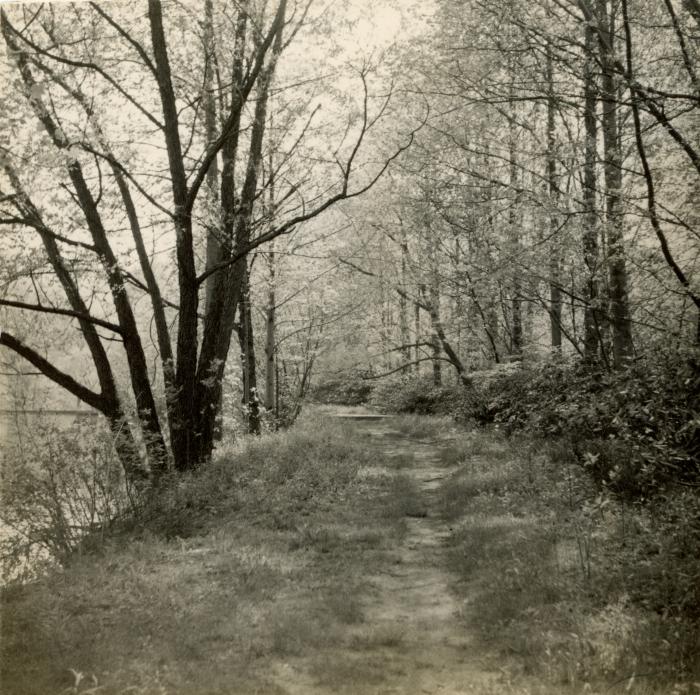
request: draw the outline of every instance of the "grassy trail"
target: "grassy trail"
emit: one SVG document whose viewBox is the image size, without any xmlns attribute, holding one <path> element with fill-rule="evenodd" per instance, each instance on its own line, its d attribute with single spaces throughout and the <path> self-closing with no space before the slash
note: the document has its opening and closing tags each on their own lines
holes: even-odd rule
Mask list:
<svg viewBox="0 0 700 695">
<path fill-rule="evenodd" d="M 563 474 L 562 466 L 491 433 L 455 432 L 446 420 L 431 418 L 344 419 L 313 412 L 292 431 L 244 442 L 221 454 L 215 463 L 173 487 L 160 501 L 155 514 L 37 583 L 2 591 L 0 692 L 4 695 L 92 694 L 129 695 L 573 695 L 695 693 L 691 680 L 681 683 L 675 674 L 693 672 L 689 635 L 658 632 L 659 623 L 618 597 L 624 577 L 596 571 L 606 557 L 598 532 L 587 506 L 574 510 L 574 494 L 584 496 L 583 483 Z M 617 519 L 605 511 L 608 526 Z"/>
<path fill-rule="evenodd" d="M 389 482 L 389 492 L 375 496 L 374 503 L 379 505 L 377 512 L 399 522 L 402 530 L 394 545 L 386 550 L 372 571 L 365 576 L 365 589 L 360 599 L 362 621 L 349 627 L 341 644 L 323 654 L 324 667 L 319 667 L 317 655 L 277 665 L 277 684 L 292 695 L 326 695 L 332 693 L 362 694 L 465 693 L 497 693 L 500 674 L 489 671 L 480 663 L 473 643 L 463 621 L 461 604 L 450 587 L 456 581 L 447 568 L 447 544 L 451 531 L 439 511 L 439 492 L 450 471 L 440 457 L 440 447 L 450 442 L 421 439 L 394 429 L 394 419 L 373 421 L 355 420 L 354 428 L 357 436 L 369 441 L 377 455 L 374 463 L 361 472 L 370 480 Z M 362 523 L 362 519 L 354 519 L 352 523 Z"/>
</svg>

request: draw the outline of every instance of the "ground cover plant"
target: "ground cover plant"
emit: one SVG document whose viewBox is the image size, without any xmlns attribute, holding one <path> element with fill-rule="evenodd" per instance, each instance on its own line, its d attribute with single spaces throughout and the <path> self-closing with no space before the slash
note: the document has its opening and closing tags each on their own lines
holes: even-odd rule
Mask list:
<svg viewBox="0 0 700 695">
<path fill-rule="evenodd" d="M 568 439 L 576 455 L 598 482 L 618 494 L 636 497 L 652 495 L 669 481 L 695 486 L 700 479 L 700 370 L 696 351 L 669 354 L 666 360 L 659 361 L 651 357 L 641 358 L 622 370 L 612 372 L 580 363 L 557 360 L 498 369 L 473 375 L 473 388 L 464 390 L 454 413 L 458 419 L 497 426 L 509 433 L 524 431 L 539 437 Z"/>
<path fill-rule="evenodd" d="M 455 586 L 465 600 L 465 625 L 478 625 L 485 643 L 502 655 L 515 654 L 522 670 L 511 674 L 513 692 L 521 692 L 524 676 L 531 676 L 534 689 L 542 680 L 582 689 L 616 683 L 633 692 L 691 692 L 700 670 L 697 648 L 700 631 L 700 550 L 699 447 L 700 379 L 695 351 L 671 353 L 664 362 L 642 357 L 617 372 L 560 358 L 536 363 L 509 363 L 469 375 L 469 384 L 443 388 L 444 400 L 428 412 L 449 412 L 465 428 L 438 455 L 450 476 L 440 488 L 440 512 L 451 527 L 449 565 L 459 578 Z M 405 394 L 429 394 L 423 380 L 403 378 L 375 388 L 371 402 L 383 411 L 405 412 Z M 416 418 L 417 436 L 424 436 L 430 418 Z M 405 433 L 412 428 L 411 416 L 401 417 Z"/>
<path fill-rule="evenodd" d="M 458 462 L 439 491 L 441 515 L 451 524 L 448 562 L 456 577 L 454 588 L 464 598 L 464 629 L 479 629 L 484 647 L 491 650 L 496 663 L 510 654 L 516 665 L 507 673 L 508 692 L 557 692 L 556 688 L 574 688 L 573 692 L 599 692 L 672 693 L 692 693 L 700 673 L 697 645 L 700 637 L 700 552 L 700 505 L 693 491 L 681 490 L 645 505 L 601 493 L 594 480 L 572 460 L 561 460 L 561 447 L 519 439 L 509 439 L 485 430 L 466 434 L 467 447 L 458 445 L 454 458 L 447 454 L 442 458 Z"/>
<path fill-rule="evenodd" d="M 393 476 L 377 481 L 359 474 L 374 455 L 364 442 L 355 442 L 344 426 L 315 420 L 300 424 L 293 430 L 244 441 L 223 450 L 211 465 L 167 484 L 145 510 L 84 552 L 71 555 L 62 567 L 31 583 L 10 585 L 2 590 L 2 681 L 4 693 L 95 692 L 276 692 L 264 669 L 273 661 L 328 648 L 339 640 L 345 626 L 363 623 L 363 611 L 358 599 L 364 575 L 401 535 L 400 509 L 374 508 L 366 500 L 391 492 Z"/>
</svg>

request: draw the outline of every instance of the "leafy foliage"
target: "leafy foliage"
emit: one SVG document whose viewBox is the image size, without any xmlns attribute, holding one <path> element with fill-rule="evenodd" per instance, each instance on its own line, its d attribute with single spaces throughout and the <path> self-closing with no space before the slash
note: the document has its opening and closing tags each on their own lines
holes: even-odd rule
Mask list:
<svg viewBox="0 0 700 695">
<path fill-rule="evenodd" d="M 353 406 L 367 404 L 373 389 L 373 383 L 366 379 L 367 373 L 360 370 L 349 370 L 330 378 L 326 378 L 313 388 L 311 395 L 312 400 L 325 404 L 344 405 Z"/>
<path fill-rule="evenodd" d="M 75 553 L 101 537 L 114 520 L 134 509 L 135 501 L 126 483 L 122 466 L 114 450 L 112 438 L 106 430 L 95 426 L 94 418 L 77 419 L 68 429 L 46 421 L 35 423 L 21 443 L 3 463 L 1 485 L 3 506 L 0 515 L 0 524 L 4 528 L 0 543 L 4 579 L 26 579 L 34 575 L 45 562 L 67 562 Z"/>
<path fill-rule="evenodd" d="M 379 408 L 390 412 L 453 413 L 458 421 L 497 426 L 509 434 L 526 431 L 541 437 L 563 439 L 577 460 L 584 465 L 597 482 L 616 493 L 633 497 L 649 495 L 671 481 L 694 485 L 700 477 L 700 373 L 695 353 L 677 353 L 662 363 L 640 359 L 623 370 L 612 372 L 591 369 L 577 361 L 553 360 L 523 365 L 515 363 L 500 365 L 491 370 L 472 373 L 470 388 L 434 388 L 424 379 L 404 378 L 381 382 L 374 390 L 371 403 Z"/>
<path fill-rule="evenodd" d="M 621 494 L 636 495 L 649 494 L 669 480 L 687 483 L 698 480 L 698 455 L 700 451 L 699 412 L 700 376 L 694 356 L 677 355 L 663 363 L 639 360 L 620 372 L 591 371 L 577 363 L 549 362 L 477 382 L 473 393 L 459 405 L 458 417 L 498 425 L 511 432 L 525 429 L 543 437 L 563 437 L 570 441 L 574 452 L 598 482 Z"/>
<path fill-rule="evenodd" d="M 384 411 L 399 413 L 409 413 L 426 415 L 431 414 L 437 415 L 450 413 L 455 408 L 457 395 L 459 390 L 448 386 L 435 386 L 431 378 L 426 376 L 420 377 L 401 376 L 393 379 L 382 380 L 374 389 L 369 403 Z"/>
</svg>

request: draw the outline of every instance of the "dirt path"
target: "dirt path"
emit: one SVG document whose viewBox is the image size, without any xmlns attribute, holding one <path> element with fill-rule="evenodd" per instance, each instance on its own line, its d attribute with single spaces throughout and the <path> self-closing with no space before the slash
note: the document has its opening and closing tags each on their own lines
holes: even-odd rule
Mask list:
<svg viewBox="0 0 700 695">
<path fill-rule="evenodd" d="M 328 693 L 357 693 L 361 695 L 466 694 L 498 693 L 497 675 L 480 664 L 461 613 L 462 607 L 450 591 L 451 576 L 444 568 L 443 554 L 450 528 L 437 511 L 436 491 L 450 470 L 439 461 L 439 442 L 420 441 L 392 430 L 392 419 L 369 420 L 357 417 L 355 427 L 359 436 L 370 437 L 378 453 L 377 464 L 364 472 L 370 477 L 397 473 L 390 461 L 395 456 L 402 460 L 399 474 L 414 482 L 415 499 L 405 515 L 406 531 L 400 544 L 388 553 L 381 569 L 367 577 L 367 590 L 363 598 L 363 622 L 357 626 L 349 626 L 344 648 L 326 654 L 327 668 L 319 673 L 318 664 L 312 669 L 306 660 L 291 661 L 277 665 L 275 681 L 289 695 L 324 695 Z"/>
</svg>

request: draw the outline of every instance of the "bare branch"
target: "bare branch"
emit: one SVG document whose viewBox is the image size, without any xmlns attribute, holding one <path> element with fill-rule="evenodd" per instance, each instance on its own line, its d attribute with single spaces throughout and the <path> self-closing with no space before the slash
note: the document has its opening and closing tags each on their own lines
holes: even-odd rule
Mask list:
<svg viewBox="0 0 700 695">
<path fill-rule="evenodd" d="M 0 306 L 5 306 L 43 313 L 66 316 L 79 319 L 81 321 L 85 321 L 109 330 L 116 333 L 121 334 L 122 330 L 120 326 L 94 316 L 70 309 L 61 308 L 48 306 L 40 304 L 33 304 L 0 298 Z"/>
<path fill-rule="evenodd" d="M 104 413 L 108 406 L 106 399 L 100 394 L 96 393 L 78 382 L 72 377 L 56 367 L 36 351 L 26 345 L 18 339 L 5 331 L 0 331 L 0 345 L 4 346 L 21 356 L 39 370 L 44 375 L 74 395 L 85 403 Z"/>
</svg>

